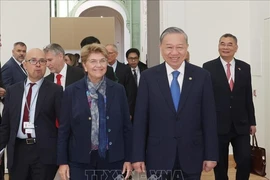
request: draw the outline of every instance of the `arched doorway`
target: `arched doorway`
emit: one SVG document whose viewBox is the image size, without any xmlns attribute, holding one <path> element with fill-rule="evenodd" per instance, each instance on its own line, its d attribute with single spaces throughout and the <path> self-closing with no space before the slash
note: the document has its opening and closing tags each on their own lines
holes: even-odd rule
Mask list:
<svg viewBox="0 0 270 180">
<path fill-rule="evenodd" d="M 118 47 L 119 54 L 117 59 L 121 62 L 125 62 L 125 53 L 130 47 L 130 32 L 127 25 L 127 15 L 125 9 L 116 2 L 112 1 L 87 1 L 76 7 L 73 11 L 74 12 L 73 16 L 78 17 L 113 17 L 115 18 L 115 43 Z"/>
</svg>

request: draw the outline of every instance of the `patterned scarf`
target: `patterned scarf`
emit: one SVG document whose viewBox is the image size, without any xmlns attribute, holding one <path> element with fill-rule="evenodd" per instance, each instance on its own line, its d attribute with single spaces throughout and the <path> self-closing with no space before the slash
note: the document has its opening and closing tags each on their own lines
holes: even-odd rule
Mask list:
<svg viewBox="0 0 270 180">
<path fill-rule="evenodd" d="M 90 109 L 92 120 L 91 136 L 92 150 L 94 150 L 98 149 L 100 157 L 106 158 L 107 141 L 106 122 L 106 82 L 104 76 L 103 78 L 98 84 L 94 84 L 88 79 L 90 78 L 86 78 L 86 82 L 88 87 L 88 91 L 86 93 L 88 98 L 89 106 L 90 104 Z"/>
</svg>

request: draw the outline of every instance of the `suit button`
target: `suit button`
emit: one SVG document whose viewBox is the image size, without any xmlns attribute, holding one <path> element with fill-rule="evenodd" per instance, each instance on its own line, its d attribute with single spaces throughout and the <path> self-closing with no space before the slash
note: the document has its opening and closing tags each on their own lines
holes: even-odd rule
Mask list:
<svg viewBox="0 0 270 180">
<path fill-rule="evenodd" d="M 111 129 L 108 129 L 108 132 L 111 132 Z"/>
<path fill-rule="evenodd" d="M 109 117 L 109 116 L 107 116 L 106 118 L 108 121 Z"/>
<path fill-rule="evenodd" d="M 232 99 L 233 99 L 233 96 L 229 97 Z"/>
<path fill-rule="evenodd" d="M 109 145 L 112 145 L 112 142 L 109 142 Z"/>
<path fill-rule="evenodd" d="M 91 117 L 87 118 L 90 120 L 91 120 Z"/>
<path fill-rule="evenodd" d="M 230 110 L 232 107 L 233 106 L 230 106 Z"/>
</svg>

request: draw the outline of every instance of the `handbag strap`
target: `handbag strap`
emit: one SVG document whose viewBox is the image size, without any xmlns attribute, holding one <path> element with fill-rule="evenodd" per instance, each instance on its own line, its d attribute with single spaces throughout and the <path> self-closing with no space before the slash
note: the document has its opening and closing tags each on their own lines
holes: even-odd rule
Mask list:
<svg viewBox="0 0 270 180">
<path fill-rule="evenodd" d="M 255 147 L 258 147 L 258 144 L 257 139 L 255 134 L 253 135 L 252 136 L 252 144 L 253 148 L 255 144 Z"/>
</svg>

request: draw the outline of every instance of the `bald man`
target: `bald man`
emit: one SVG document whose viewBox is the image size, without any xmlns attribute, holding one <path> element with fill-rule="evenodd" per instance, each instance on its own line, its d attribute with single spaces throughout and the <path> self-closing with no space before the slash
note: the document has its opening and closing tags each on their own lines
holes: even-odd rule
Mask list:
<svg viewBox="0 0 270 180">
<path fill-rule="evenodd" d="M 0 126 L 0 151 L 7 146 L 8 165 L 9 175 L 12 180 L 27 180 L 29 176 L 33 180 L 53 180 L 57 170 L 56 157 L 57 129 L 55 125 L 55 119 L 59 117 L 60 105 L 61 97 L 62 99 L 63 88 L 43 78 L 46 70 L 46 64 L 45 55 L 43 51 L 39 49 L 31 49 L 26 55 L 26 59 L 23 63 L 24 67 L 27 72 L 28 76 L 26 80 L 11 86 L 7 88 L 6 98 L 4 106 L 2 123 Z"/>
</svg>

